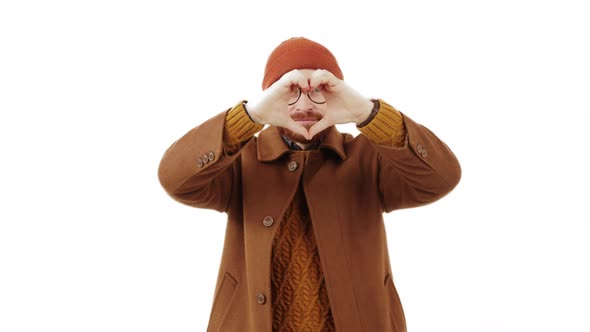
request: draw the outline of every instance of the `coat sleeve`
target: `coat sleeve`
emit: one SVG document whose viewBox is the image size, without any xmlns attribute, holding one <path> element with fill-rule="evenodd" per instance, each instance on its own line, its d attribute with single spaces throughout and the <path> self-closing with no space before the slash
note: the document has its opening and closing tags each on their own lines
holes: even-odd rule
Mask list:
<svg viewBox="0 0 590 332">
<path fill-rule="evenodd" d="M 383 212 L 390 212 L 397 209 L 415 207 L 431 203 L 441 198 L 450 192 L 458 183 L 461 177 L 461 170 L 460 165 L 456 157 L 446 144 L 427 128 L 415 122 L 409 117 L 396 110 L 391 106 L 380 100 L 381 107 L 374 119 L 367 126 L 358 129 L 367 136 L 376 150 L 378 173 L 377 181 Z M 401 139 L 396 142 L 400 129 L 406 133 Z M 396 125 L 396 119 L 400 120 L 401 126 Z"/>
<path fill-rule="evenodd" d="M 234 185 L 237 181 L 234 169 L 239 160 L 241 149 L 263 126 L 251 122 L 246 114 L 242 102 L 235 107 L 222 112 L 189 131 L 171 145 L 165 152 L 160 162 L 158 170 L 158 178 L 165 191 L 176 201 L 197 208 L 213 209 L 223 213 L 227 211 L 233 193 L 236 189 Z"/>
</svg>

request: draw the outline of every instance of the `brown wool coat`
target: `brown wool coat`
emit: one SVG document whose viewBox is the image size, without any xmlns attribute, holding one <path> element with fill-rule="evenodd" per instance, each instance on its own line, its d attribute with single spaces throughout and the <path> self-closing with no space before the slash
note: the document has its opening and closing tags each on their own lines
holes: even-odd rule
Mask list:
<svg viewBox="0 0 590 332">
<path fill-rule="evenodd" d="M 355 136 L 339 132 L 334 125 L 317 151 L 291 151 L 281 139 L 276 127 L 269 126 L 247 142 L 237 153 L 228 156 L 223 149 L 223 134 L 226 112 L 222 112 L 188 132 L 167 149 L 160 163 L 158 174 L 162 187 L 177 201 L 195 207 L 227 212 L 228 218 L 222 257 L 207 331 L 234 332 L 272 332 L 271 283 L 271 248 L 274 235 L 295 192 L 302 181 L 311 217 L 335 325 L 337 332 L 406 332 L 405 316 L 392 277 L 383 213 L 433 202 L 444 196 L 456 186 L 461 176 L 460 165 L 451 150 L 428 129 L 403 115 L 407 135 L 404 147 L 391 147 L 375 144 L 362 134 Z"/>
</svg>

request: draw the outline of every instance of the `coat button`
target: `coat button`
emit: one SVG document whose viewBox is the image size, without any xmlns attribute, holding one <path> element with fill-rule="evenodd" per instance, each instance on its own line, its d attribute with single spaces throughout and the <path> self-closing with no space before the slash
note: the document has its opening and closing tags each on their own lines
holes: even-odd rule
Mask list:
<svg viewBox="0 0 590 332">
<path fill-rule="evenodd" d="M 270 227 L 273 223 L 274 221 L 272 217 L 270 216 L 265 216 L 263 220 L 263 224 L 268 227 Z"/>
<path fill-rule="evenodd" d="M 260 304 L 264 304 L 266 300 L 265 295 L 260 292 L 257 292 L 257 302 Z"/>
<path fill-rule="evenodd" d="M 298 166 L 296 161 L 290 161 L 288 165 L 289 172 L 290 171 L 295 171 L 297 169 L 297 165 Z"/>
<path fill-rule="evenodd" d="M 209 151 L 207 155 L 209 161 L 213 161 L 215 158 L 215 154 L 211 151 Z"/>
<path fill-rule="evenodd" d="M 204 164 L 202 160 L 199 158 L 197 161 L 197 166 L 200 168 L 202 168 Z"/>
<path fill-rule="evenodd" d="M 201 157 L 201 159 L 203 162 L 204 163 L 208 163 L 209 161 L 208 156 L 209 155 L 205 154 Z"/>
<path fill-rule="evenodd" d="M 423 149 L 421 153 L 422 157 L 425 158 L 429 155 L 428 154 L 426 150 L 427 149 Z"/>
<path fill-rule="evenodd" d="M 418 153 L 422 154 L 423 150 L 423 148 L 421 144 L 417 144 L 416 149 Z"/>
</svg>

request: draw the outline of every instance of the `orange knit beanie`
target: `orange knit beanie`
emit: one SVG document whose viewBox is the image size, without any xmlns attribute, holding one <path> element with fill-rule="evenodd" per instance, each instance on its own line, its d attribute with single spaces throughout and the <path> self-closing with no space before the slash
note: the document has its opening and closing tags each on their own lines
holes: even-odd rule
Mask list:
<svg viewBox="0 0 590 332">
<path fill-rule="evenodd" d="M 340 79 L 343 79 L 343 75 L 333 54 L 325 47 L 318 43 L 302 37 L 294 37 L 284 41 L 275 48 L 270 55 L 267 61 L 261 89 L 265 90 L 286 73 L 294 69 L 324 69 L 329 71 Z"/>
</svg>

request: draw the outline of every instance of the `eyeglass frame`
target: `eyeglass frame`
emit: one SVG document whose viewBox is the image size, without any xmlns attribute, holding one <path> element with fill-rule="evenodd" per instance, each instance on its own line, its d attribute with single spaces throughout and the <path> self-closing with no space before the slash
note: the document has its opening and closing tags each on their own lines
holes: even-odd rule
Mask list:
<svg viewBox="0 0 590 332">
<path fill-rule="evenodd" d="M 301 88 L 299 87 L 298 86 L 298 91 L 299 91 L 297 99 L 293 102 L 292 103 L 288 103 L 288 106 L 291 106 L 297 103 L 299 100 L 302 94 Z M 312 99 L 310 95 L 310 93 L 306 93 L 307 96 L 310 100 L 311 101 L 316 104 L 325 104 L 326 102 L 326 100 L 325 100 L 322 102 L 317 102 Z"/>
</svg>

